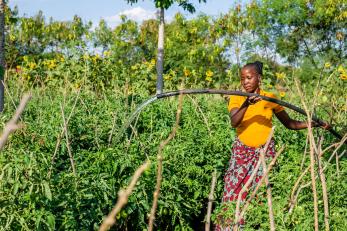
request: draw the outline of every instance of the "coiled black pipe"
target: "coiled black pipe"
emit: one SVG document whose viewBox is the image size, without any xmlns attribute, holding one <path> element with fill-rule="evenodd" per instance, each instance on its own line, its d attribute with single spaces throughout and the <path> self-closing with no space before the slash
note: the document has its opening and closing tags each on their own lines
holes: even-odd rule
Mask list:
<svg viewBox="0 0 347 231">
<path fill-rule="evenodd" d="M 156 97 L 158 99 L 170 97 L 175 96 L 182 94 L 214 94 L 231 95 L 248 96 L 246 97 L 255 96 L 262 98 L 264 100 L 278 104 L 290 109 L 291 109 L 303 115 L 307 116 L 307 113 L 302 109 L 296 106 L 283 101 L 278 99 L 272 98 L 254 93 L 250 93 L 239 91 L 224 90 L 214 89 L 188 89 L 186 90 L 182 90 L 166 92 L 165 93 L 157 94 Z M 333 129 L 332 128 L 328 130 L 328 131 L 341 141 L 342 137 L 342 136 Z M 317 116 L 313 114 L 312 116 L 312 120 L 316 122 L 320 125 L 324 125 L 324 122 L 317 117 Z M 344 144 L 347 144 L 346 140 Z"/>
</svg>

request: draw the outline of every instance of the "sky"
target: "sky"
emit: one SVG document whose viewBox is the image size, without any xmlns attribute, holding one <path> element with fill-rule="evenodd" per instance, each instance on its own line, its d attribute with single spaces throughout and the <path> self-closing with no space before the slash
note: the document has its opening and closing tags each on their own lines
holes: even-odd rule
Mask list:
<svg viewBox="0 0 347 231">
<path fill-rule="evenodd" d="M 94 25 L 99 23 L 100 19 L 105 19 L 109 26 L 113 27 L 120 22 L 120 15 L 125 15 L 129 18 L 139 22 L 143 20 L 155 17 L 155 10 L 153 0 L 139 0 L 138 3 L 132 5 L 128 4 L 126 0 L 9 0 L 9 5 L 11 8 L 18 5 L 19 15 L 34 16 L 40 9 L 47 18 L 52 17 L 56 20 L 62 21 L 71 20 L 74 15 L 78 15 L 85 21 L 92 21 Z M 222 13 L 226 13 L 230 7 L 231 7 L 241 0 L 207 0 L 207 3 L 198 3 L 198 0 L 193 0 L 191 1 L 196 7 L 196 12 L 193 16 L 188 12 L 186 12 L 176 4 L 171 7 L 166 13 L 165 17 L 169 20 L 172 18 L 175 13 L 180 12 L 189 17 L 193 17 L 200 12 L 208 15 L 217 16 Z"/>
</svg>

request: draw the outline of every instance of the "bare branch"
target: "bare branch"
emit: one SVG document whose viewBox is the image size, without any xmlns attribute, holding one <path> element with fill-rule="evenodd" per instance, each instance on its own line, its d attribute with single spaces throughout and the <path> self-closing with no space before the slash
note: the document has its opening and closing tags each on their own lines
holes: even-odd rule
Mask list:
<svg viewBox="0 0 347 231">
<path fill-rule="evenodd" d="M 49 179 L 53 170 L 53 167 L 58 150 L 61 142 L 61 140 L 65 132 L 64 127 L 65 126 L 62 126 L 61 131 L 57 138 L 57 142 L 56 144 L 54 153 L 51 160 L 51 164 L 50 169 L 47 175 L 47 176 Z M 79 87 L 77 95 L 74 102 L 71 112 L 69 114 L 68 118 L 66 120 L 66 126 L 68 126 L 70 120 L 73 114 L 79 98 L 81 90 Z"/>
<path fill-rule="evenodd" d="M 265 179 L 265 183 L 267 192 L 268 206 L 269 214 L 270 226 L 270 230 L 273 231 L 275 230 L 274 213 L 273 215 L 272 199 L 271 190 L 268 177 L 268 174 L 264 174 L 263 178 Z M 263 167 L 263 171 L 267 173 L 268 172 L 265 160 L 264 155 L 260 155 L 260 157 Z"/>
<path fill-rule="evenodd" d="M 109 230 L 110 227 L 116 223 L 116 216 L 121 210 L 126 203 L 127 205 L 129 195 L 131 194 L 139 178 L 146 169 L 150 166 L 150 163 L 151 162 L 147 161 L 137 169 L 134 174 L 130 183 L 126 189 L 124 190 L 120 190 L 118 193 L 119 196 L 116 204 L 112 210 L 109 214 L 104 220 L 99 229 L 99 231 L 104 231 Z"/>
<path fill-rule="evenodd" d="M 265 171 L 261 179 L 254 190 L 251 195 L 244 204 L 244 205 L 240 214 L 240 217 L 243 217 L 250 203 L 254 198 L 256 194 L 262 185 L 265 180 L 265 176 L 269 174 L 272 168 L 276 162 L 277 159 L 279 155 L 283 152 L 284 148 L 283 146 L 276 154 L 275 156 L 270 163 L 268 167 L 267 171 Z"/>
<path fill-rule="evenodd" d="M 0 150 L 2 150 L 10 134 L 14 132 L 19 127 L 17 124 L 18 121 L 26 106 L 28 102 L 31 98 L 31 94 L 29 93 L 30 94 L 25 94 L 21 100 L 21 101 L 15 113 L 9 122 L 7 122 L 5 126 L 2 134 L 0 138 Z"/>
<path fill-rule="evenodd" d="M 62 105 L 61 106 L 61 110 L 63 122 L 64 132 L 65 133 L 66 145 L 68 152 L 72 169 L 74 175 L 76 175 L 76 170 L 73 156 L 72 154 L 69 140 L 68 131 L 67 123 L 65 118 L 64 109 Z"/>
<path fill-rule="evenodd" d="M 215 187 L 216 181 L 216 173 L 217 175 L 216 169 L 215 169 L 212 175 L 212 180 L 210 193 L 208 198 L 209 202 L 208 200 L 207 216 L 205 226 L 205 231 L 209 231 L 210 229 L 210 222 L 212 209 L 212 205 L 214 198 L 213 194 L 214 194 Z"/>
<path fill-rule="evenodd" d="M 211 136 L 211 130 L 209 125 L 208 120 L 205 115 L 200 106 L 192 96 L 188 95 L 188 96 L 192 101 L 195 105 L 198 110 L 201 114 L 203 118 L 204 122 L 205 123 L 209 133 L 209 136 Z"/>
<path fill-rule="evenodd" d="M 172 130 L 167 139 L 161 142 L 158 152 L 157 159 L 158 164 L 157 173 L 157 178 L 156 189 L 153 195 L 153 202 L 150 215 L 149 220 L 148 230 L 151 231 L 153 230 L 153 225 L 155 217 L 155 213 L 157 208 L 157 206 L 160 190 L 162 178 L 162 166 L 163 156 L 162 152 L 164 148 L 175 135 L 178 127 L 181 113 L 182 112 L 183 96 L 181 93 L 179 96 L 179 103 L 176 115 L 176 121 L 174 126 Z"/>
<path fill-rule="evenodd" d="M 318 168 L 319 174 L 318 174 L 320 178 L 322 186 L 322 190 L 324 207 L 324 216 L 325 230 L 328 231 L 330 230 L 329 223 L 329 213 L 328 196 L 327 191 L 326 180 L 324 172 L 322 168 L 321 157 L 320 153 L 318 153 L 317 158 Z M 321 153 L 322 149 L 322 138 L 321 141 L 319 143 L 319 150 Z M 337 157 L 338 159 L 338 156 Z"/>
<path fill-rule="evenodd" d="M 314 152 L 318 153 L 318 151 L 315 143 L 312 129 L 311 124 L 312 120 L 311 119 L 311 115 L 305 102 L 304 97 L 301 90 L 297 79 L 295 79 L 295 83 L 297 88 L 303 105 L 306 112 L 308 116 L 307 118 L 308 120 L 308 132 L 309 136 L 310 152 L 310 164 L 311 180 L 312 188 L 314 203 L 314 223 L 315 231 L 319 231 L 318 214 L 318 200 L 316 187 L 316 183 L 314 169 L 315 163 Z"/>
</svg>

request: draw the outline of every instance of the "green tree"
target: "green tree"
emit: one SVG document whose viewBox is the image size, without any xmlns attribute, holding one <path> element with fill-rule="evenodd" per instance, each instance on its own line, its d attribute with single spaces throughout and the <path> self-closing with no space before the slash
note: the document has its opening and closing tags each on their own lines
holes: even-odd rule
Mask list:
<svg viewBox="0 0 347 231">
<path fill-rule="evenodd" d="M 192 13 L 196 11 L 194 5 L 187 0 L 154 0 L 155 5 L 158 10 L 159 20 L 158 42 L 157 64 L 157 94 L 159 94 L 163 92 L 164 82 L 163 84 L 164 54 L 164 29 L 165 25 L 164 16 L 164 11 L 169 8 L 172 4 L 177 3 L 185 10 L 186 10 Z M 138 0 L 127 0 L 127 2 L 132 4 L 138 2 Z M 199 0 L 199 2 L 206 2 L 206 0 Z"/>
<path fill-rule="evenodd" d="M 298 60 L 308 58 L 315 67 L 322 60 L 328 60 L 334 63 L 339 63 L 347 57 L 345 50 L 346 50 L 347 17 L 347 7 L 346 0 L 338 0 L 332 1 L 320 0 L 312 1 L 302 0 L 288 1 L 284 2 L 280 0 L 264 0 L 257 2 L 253 2 L 248 9 L 249 18 L 255 26 L 253 31 L 257 36 L 259 46 L 270 48 L 292 63 Z"/>
</svg>

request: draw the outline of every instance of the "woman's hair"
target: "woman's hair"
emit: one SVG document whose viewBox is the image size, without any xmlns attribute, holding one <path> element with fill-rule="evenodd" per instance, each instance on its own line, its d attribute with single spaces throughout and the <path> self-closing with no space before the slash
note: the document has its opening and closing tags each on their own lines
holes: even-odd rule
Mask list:
<svg viewBox="0 0 347 231">
<path fill-rule="evenodd" d="M 259 61 L 256 61 L 252 63 L 247 63 L 247 64 L 242 67 L 244 68 L 246 68 L 251 67 L 256 69 L 254 70 L 256 70 L 258 74 L 263 75 L 263 63 Z"/>
</svg>

